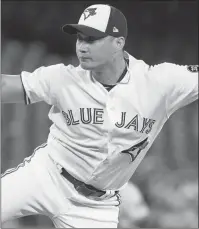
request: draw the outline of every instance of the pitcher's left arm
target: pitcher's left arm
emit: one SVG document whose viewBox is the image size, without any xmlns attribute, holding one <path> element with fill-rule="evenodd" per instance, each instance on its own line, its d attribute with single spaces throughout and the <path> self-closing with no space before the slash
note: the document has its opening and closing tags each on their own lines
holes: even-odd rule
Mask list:
<svg viewBox="0 0 199 229">
<path fill-rule="evenodd" d="M 180 108 L 185 106 L 198 99 L 198 70 L 199 66 L 197 65 L 180 65 L 169 63 L 161 63 L 163 64 L 156 65 L 150 68 L 149 71 L 149 77 L 153 77 L 158 83 L 158 85 L 160 85 L 162 92 L 165 94 L 166 98 L 166 103 L 167 107 L 166 108 L 168 117 Z"/>
</svg>

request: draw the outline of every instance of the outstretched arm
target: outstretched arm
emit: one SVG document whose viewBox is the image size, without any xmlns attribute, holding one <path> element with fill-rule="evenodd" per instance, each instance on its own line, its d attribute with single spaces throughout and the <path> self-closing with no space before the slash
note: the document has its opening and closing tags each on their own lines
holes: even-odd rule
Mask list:
<svg viewBox="0 0 199 229">
<path fill-rule="evenodd" d="M 156 79 L 163 92 L 166 96 L 167 106 L 167 114 L 168 118 L 172 114 L 177 110 L 185 106 L 198 99 L 198 65 L 178 65 L 170 63 L 164 63 L 151 67 L 149 72 L 150 76 Z"/>
<path fill-rule="evenodd" d="M 56 84 L 59 83 L 58 77 L 60 76 L 60 72 L 61 64 L 53 65 L 46 67 L 42 66 L 38 68 L 31 73 L 26 71 L 22 71 L 20 75 L 15 75 L 1 74 L 2 79 L 1 84 L 2 93 L 1 98 L 2 103 L 16 103 L 31 104 L 43 101 L 51 105 L 55 104 L 55 95 L 54 88 L 57 88 Z"/>
<path fill-rule="evenodd" d="M 2 93 L 1 98 L 2 103 L 18 103 L 31 104 L 43 101 L 50 105 L 57 105 L 57 98 L 61 93 L 60 89 L 63 84 L 66 85 L 66 80 L 68 83 L 68 77 L 65 76 L 71 76 L 71 71 L 74 67 L 71 65 L 66 66 L 63 64 L 57 64 L 55 65 L 51 65 L 46 67 L 42 66 L 38 68 L 31 73 L 26 71 L 22 71 L 20 75 L 12 75 L 2 74 L 1 77 L 2 77 L 1 84 Z"/>
<path fill-rule="evenodd" d="M 21 78 L 21 76 L 19 75 L 13 75 L 1 74 L 1 102 L 4 103 L 24 103 L 25 105 L 25 93 Z"/>
</svg>

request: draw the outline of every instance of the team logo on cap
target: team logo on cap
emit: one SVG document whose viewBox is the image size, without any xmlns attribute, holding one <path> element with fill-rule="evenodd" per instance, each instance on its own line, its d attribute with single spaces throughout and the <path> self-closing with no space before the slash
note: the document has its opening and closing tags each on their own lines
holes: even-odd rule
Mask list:
<svg viewBox="0 0 199 229">
<path fill-rule="evenodd" d="M 88 17 L 96 15 L 96 9 L 98 8 L 90 8 L 86 9 L 83 13 L 84 15 L 84 19 L 85 21 Z"/>
</svg>

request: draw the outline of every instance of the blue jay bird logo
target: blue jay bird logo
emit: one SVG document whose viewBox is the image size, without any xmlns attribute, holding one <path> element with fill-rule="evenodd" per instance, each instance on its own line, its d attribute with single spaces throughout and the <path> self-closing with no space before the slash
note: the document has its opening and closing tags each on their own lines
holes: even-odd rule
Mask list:
<svg viewBox="0 0 199 229">
<path fill-rule="evenodd" d="M 96 14 L 96 9 L 98 8 L 89 8 L 87 9 L 83 12 L 84 16 L 84 20 L 85 20 L 91 16 L 97 15 Z"/>
</svg>

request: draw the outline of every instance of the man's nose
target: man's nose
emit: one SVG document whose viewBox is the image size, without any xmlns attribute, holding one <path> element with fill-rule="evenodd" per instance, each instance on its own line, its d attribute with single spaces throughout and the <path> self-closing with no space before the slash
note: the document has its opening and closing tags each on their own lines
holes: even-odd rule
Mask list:
<svg viewBox="0 0 199 229">
<path fill-rule="evenodd" d="M 81 41 L 78 46 L 79 51 L 82 53 L 86 53 L 88 50 L 88 44 L 86 42 L 82 41 Z"/>
</svg>

